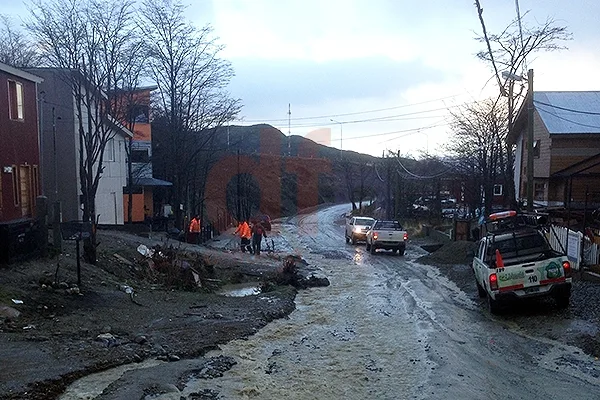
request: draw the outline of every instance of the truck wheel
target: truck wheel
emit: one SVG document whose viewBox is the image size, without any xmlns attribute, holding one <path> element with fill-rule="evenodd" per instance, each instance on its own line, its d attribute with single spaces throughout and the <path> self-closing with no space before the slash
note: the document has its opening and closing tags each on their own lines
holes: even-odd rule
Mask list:
<svg viewBox="0 0 600 400">
<path fill-rule="evenodd" d="M 484 288 L 480 285 L 478 281 L 476 279 L 476 284 L 478 292 L 479 297 L 482 298 L 486 297 L 487 293 Z"/>
<path fill-rule="evenodd" d="M 405 252 L 405 248 L 400 248 L 399 247 L 398 252 L 400 256 L 404 256 Z"/>
<path fill-rule="evenodd" d="M 370 248 L 370 253 L 374 255 L 376 253 L 376 249 L 374 245 L 371 245 Z"/>
<path fill-rule="evenodd" d="M 356 245 L 356 239 L 354 235 L 355 234 L 352 234 L 351 239 L 351 241 L 352 245 Z"/>
<path fill-rule="evenodd" d="M 393 249 L 393 254 L 397 254 L 398 253 L 398 249 L 396 248 L 397 249 Z"/>
<path fill-rule="evenodd" d="M 570 295 L 570 293 L 566 294 L 562 294 L 555 297 L 555 300 L 557 305 L 559 309 L 565 309 L 569 307 Z"/>
<path fill-rule="evenodd" d="M 493 299 L 492 298 L 489 294 L 487 294 L 488 304 L 488 309 L 490 313 L 495 315 L 499 313 L 500 309 L 500 305 L 498 301 Z"/>
<path fill-rule="evenodd" d="M 371 246 L 370 246 L 368 242 L 366 242 L 366 251 L 370 251 Z"/>
<path fill-rule="evenodd" d="M 350 239 L 346 236 L 345 235 L 345 240 L 347 244 L 350 242 Z"/>
</svg>

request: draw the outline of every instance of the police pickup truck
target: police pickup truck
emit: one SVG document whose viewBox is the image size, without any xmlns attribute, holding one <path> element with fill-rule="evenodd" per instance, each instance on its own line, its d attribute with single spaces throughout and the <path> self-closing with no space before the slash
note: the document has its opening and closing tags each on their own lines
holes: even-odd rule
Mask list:
<svg viewBox="0 0 600 400">
<path fill-rule="evenodd" d="M 491 214 L 485 224 L 486 232 L 479 242 L 479 246 L 472 263 L 479 297 L 487 297 L 489 311 L 494 314 L 498 313 L 502 305 L 512 300 L 536 297 L 552 297 L 560 308 L 568 308 L 572 283 L 571 266 L 566 255 L 552 250 L 542 229 L 531 222 L 531 218 L 518 215 L 514 210 Z"/>
</svg>

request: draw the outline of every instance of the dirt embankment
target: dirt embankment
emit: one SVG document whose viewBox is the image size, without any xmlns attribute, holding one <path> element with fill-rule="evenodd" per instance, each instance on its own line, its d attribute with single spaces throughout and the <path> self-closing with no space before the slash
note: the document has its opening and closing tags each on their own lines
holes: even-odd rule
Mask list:
<svg viewBox="0 0 600 400">
<path fill-rule="evenodd" d="M 221 343 L 251 335 L 270 321 L 287 315 L 294 309 L 295 287 L 288 285 L 277 285 L 278 278 L 289 283 L 293 281 L 280 258 L 265 255 L 250 258 L 247 254 L 231 253 L 172 242 L 165 242 L 161 237 L 150 239 L 123 233 L 99 231 L 99 257 L 97 266 L 81 263 L 81 286 L 77 285 L 77 272 L 74 243 L 66 241 L 63 254 L 58 257 L 27 262 L 0 268 L 0 392 L 1 399 L 51 399 L 61 393 L 68 384 L 85 375 L 119 365 L 154 358 L 171 361 L 198 356 Z M 244 283 L 260 284 L 264 290 L 259 296 L 234 297 L 215 294 L 212 289 L 227 283 Z M 141 243 L 149 249 L 159 246 L 161 257 L 168 257 L 173 267 L 157 271 L 161 258 L 144 256 L 136 250 Z"/>
</svg>

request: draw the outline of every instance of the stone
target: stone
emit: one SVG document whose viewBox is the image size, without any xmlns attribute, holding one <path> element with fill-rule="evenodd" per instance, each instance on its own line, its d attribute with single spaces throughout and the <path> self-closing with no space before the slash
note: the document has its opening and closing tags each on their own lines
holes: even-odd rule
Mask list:
<svg viewBox="0 0 600 400">
<path fill-rule="evenodd" d="M 20 316 L 21 312 L 11 307 L 5 306 L 0 306 L 0 317 L 10 320 L 16 319 Z"/>
</svg>

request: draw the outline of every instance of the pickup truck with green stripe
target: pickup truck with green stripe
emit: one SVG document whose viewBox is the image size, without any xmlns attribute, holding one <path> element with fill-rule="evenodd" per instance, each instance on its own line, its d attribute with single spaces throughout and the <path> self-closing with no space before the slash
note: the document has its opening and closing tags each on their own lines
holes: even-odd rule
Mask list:
<svg viewBox="0 0 600 400">
<path fill-rule="evenodd" d="M 571 266 L 566 255 L 561 254 L 551 248 L 542 230 L 534 227 L 516 223 L 506 224 L 503 219 L 516 219 L 516 212 L 505 213 L 491 214 L 489 222 L 498 224 L 504 222 L 504 226 L 490 231 L 480 239 L 477 252 L 474 256 L 472 265 L 478 290 L 480 297 L 487 297 L 487 301 L 490 312 L 495 314 L 506 304 L 512 301 L 532 297 L 553 297 L 560 308 L 568 308 L 572 283 Z"/>
</svg>

